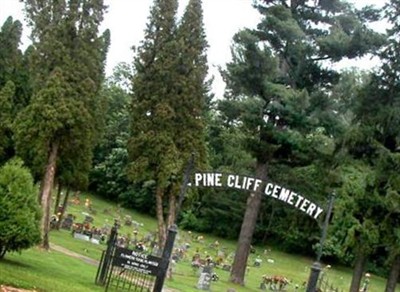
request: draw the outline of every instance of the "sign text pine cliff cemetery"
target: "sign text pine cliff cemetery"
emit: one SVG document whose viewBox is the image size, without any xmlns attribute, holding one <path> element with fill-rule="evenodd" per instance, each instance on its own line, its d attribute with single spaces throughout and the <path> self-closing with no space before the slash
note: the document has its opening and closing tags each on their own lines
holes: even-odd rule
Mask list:
<svg viewBox="0 0 400 292">
<path fill-rule="evenodd" d="M 261 179 L 245 176 L 241 176 L 234 174 L 210 173 L 194 173 L 194 180 L 191 185 L 198 187 L 222 187 L 231 188 L 253 192 L 260 192 L 267 196 L 280 200 L 294 207 L 316 219 L 320 216 L 323 211 L 323 209 L 303 196 L 297 193 L 279 185 L 267 182 L 263 182 Z"/>
</svg>

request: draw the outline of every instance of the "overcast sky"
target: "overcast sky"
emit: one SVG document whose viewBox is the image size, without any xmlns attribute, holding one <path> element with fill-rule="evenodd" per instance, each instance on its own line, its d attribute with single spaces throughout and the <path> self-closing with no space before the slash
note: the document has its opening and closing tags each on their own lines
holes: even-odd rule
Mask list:
<svg viewBox="0 0 400 292">
<path fill-rule="evenodd" d="M 254 28 L 257 24 L 260 18 L 258 12 L 251 6 L 252 0 L 203 0 L 204 18 L 205 28 L 209 45 L 210 46 L 207 52 L 210 69 L 210 74 L 215 77 L 213 90 L 217 97 L 221 97 L 224 89 L 224 85 L 218 73 L 216 66 L 223 66 L 231 59 L 230 48 L 232 37 L 238 30 L 245 27 Z M 111 29 L 111 45 L 107 60 L 107 74 L 110 75 L 114 66 L 120 62 L 131 62 L 133 59 L 132 46 L 137 46 L 144 36 L 143 32 L 145 28 L 149 14 L 149 9 L 154 0 L 104 0 L 109 7 L 102 27 Z M 2 25 L 7 17 L 11 15 L 16 19 L 23 21 L 22 3 L 18 0 L 0 0 L 0 25 Z M 356 60 L 347 63 L 353 66 L 364 68 L 368 67 L 375 63 Z M 358 5 L 364 5 L 371 4 L 382 5 L 383 0 L 353 0 Z M 181 15 L 188 1 L 189 0 L 179 0 L 179 14 Z M 22 46 L 25 47 L 30 43 L 26 33 L 29 29 L 24 28 L 25 33 Z"/>
</svg>

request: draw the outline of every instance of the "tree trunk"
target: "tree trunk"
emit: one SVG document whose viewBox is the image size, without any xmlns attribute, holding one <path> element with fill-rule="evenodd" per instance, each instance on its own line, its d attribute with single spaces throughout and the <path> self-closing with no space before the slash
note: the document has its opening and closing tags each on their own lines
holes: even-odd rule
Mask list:
<svg viewBox="0 0 400 292">
<path fill-rule="evenodd" d="M 5 255 L 7 250 L 6 246 L 4 246 L 0 245 L 0 259 L 3 259 Z"/>
<path fill-rule="evenodd" d="M 42 243 L 42 247 L 47 250 L 49 249 L 49 237 L 50 225 L 49 227 L 50 212 L 51 194 L 55 175 L 56 167 L 56 163 L 58 151 L 58 143 L 55 142 L 51 144 L 50 151 L 47 164 L 45 173 L 42 182 L 42 187 L 41 200 L 42 212 L 43 212 L 41 221 Z"/>
<path fill-rule="evenodd" d="M 391 267 L 389 276 L 387 280 L 385 292 L 394 292 L 396 289 L 397 280 L 398 280 L 400 272 L 400 255 L 396 255 L 396 256 L 394 259 Z"/>
<path fill-rule="evenodd" d="M 242 224 L 238 242 L 230 276 L 230 281 L 237 284 L 244 285 L 244 279 L 252 238 L 255 228 L 259 211 L 261 204 L 262 194 L 258 192 L 256 193 L 251 193 L 247 200 L 247 204 L 244 217 Z M 257 177 L 264 180 L 266 177 L 266 164 L 257 162 L 256 173 Z"/>
<path fill-rule="evenodd" d="M 263 241 L 261 242 L 265 244 L 267 242 L 267 238 L 270 232 L 274 217 L 276 208 L 275 207 L 274 203 L 272 203 L 271 206 L 271 211 L 268 224 L 265 231 L 264 230 L 264 235 L 262 240 Z"/>
<path fill-rule="evenodd" d="M 169 206 L 168 219 L 168 223 L 167 228 L 174 224 L 177 218 L 178 214 L 176 214 L 177 210 L 177 196 L 179 193 L 179 184 L 175 184 L 170 188 L 169 197 Z"/>
<path fill-rule="evenodd" d="M 361 280 L 362 280 L 363 274 L 365 267 L 367 259 L 367 255 L 359 248 L 359 249 L 356 255 L 353 272 L 352 280 L 349 292 L 359 292 Z"/>
<path fill-rule="evenodd" d="M 163 201 L 164 189 L 159 186 L 157 186 L 156 193 L 156 212 L 158 227 L 158 239 L 159 247 L 161 250 L 164 246 L 166 239 L 166 230 L 164 217 L 163 206 Z"/>
<path fill-rule="evenodd" d="M 70 190 L 70 188 L 68 187 L 65 194 L 62 206 L 61 214 L 59 216 L 58 221 L 56 227 L 57 230 L 59 230 L 61 226 L 61 223 L 65 213 L 66 208 L 67 208 L 69 196 Z"/>
<path fill-rule="evenodd" d="M 58 189 L 55 202 L 54 207 L 54 212 L 53 212 L 56 216 L 58 212 L 58 209 L 61 197 L 62 189 L 62 187 L 61 182 L 58 186 Z"/>
</svg>

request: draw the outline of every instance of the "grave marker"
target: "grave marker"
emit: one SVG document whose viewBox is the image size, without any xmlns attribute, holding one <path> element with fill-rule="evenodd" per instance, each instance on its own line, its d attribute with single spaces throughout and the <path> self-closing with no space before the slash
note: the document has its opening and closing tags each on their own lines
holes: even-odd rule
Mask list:
<svg viewBox="0 0 400 292">
<path fill-rule="evenodd" d="M 204 266 L 202 270 L 198 281 L 197 288 L 201 290 L 210 290 L 210 286 L 212 273 L 212 267 L 210 266 Z"/>
</svg>

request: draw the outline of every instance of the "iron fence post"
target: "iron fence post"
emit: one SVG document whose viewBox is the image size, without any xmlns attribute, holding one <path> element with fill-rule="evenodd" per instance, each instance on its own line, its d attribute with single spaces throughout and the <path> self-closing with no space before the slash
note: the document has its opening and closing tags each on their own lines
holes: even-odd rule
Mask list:
<svg viewBox="0 0 400 292">
<path fill-rule="evenodd" d="M 155 284 L 153 290 L 153 292 L 161 292 L 163 287 L 164 282 L 167 272 L 175 239 L 177 232 L 177 228 L 176 224 L 172 224 L 168 230 L 168 233 L 165 245 L 163 250 L 162 259 L 160 265 L 160 269 L 158 274 L 156 278 Z"/>
</svg>

